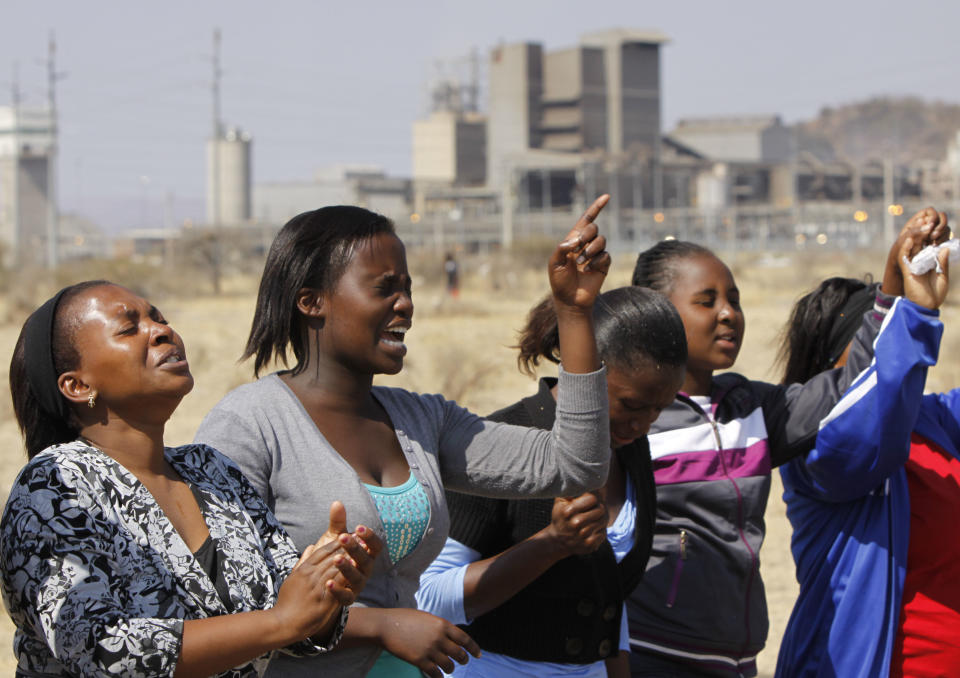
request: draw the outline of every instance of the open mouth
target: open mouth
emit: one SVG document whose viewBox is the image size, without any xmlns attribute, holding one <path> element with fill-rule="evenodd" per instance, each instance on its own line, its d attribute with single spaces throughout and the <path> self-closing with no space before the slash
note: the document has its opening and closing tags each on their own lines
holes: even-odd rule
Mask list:
<svg viewBox="0 0 960 678">
<path fill-rule="evenodd" d="M 187 362 L 186 360 L 184 352 L 176 348 L 161 359 L 158 364 L 159 366 L 176 365 Z"/>
<path fill-rule="evenodd" d="M 405 329 L 393 329 L 391 330 L 387 330 L 382 334 L 383 338 L 389 341 L 399 343 L 403 343 L 406 331 Z"/>
<path fill-rule="evenodd" d="M 380 341 L 387 347 L 399 351 L 406 352 L 406 347 L 404 343 L 406 333 L 410 329 L 409 325 L 391 327 L 384 330 L 380 336 Z"/>
</svg>

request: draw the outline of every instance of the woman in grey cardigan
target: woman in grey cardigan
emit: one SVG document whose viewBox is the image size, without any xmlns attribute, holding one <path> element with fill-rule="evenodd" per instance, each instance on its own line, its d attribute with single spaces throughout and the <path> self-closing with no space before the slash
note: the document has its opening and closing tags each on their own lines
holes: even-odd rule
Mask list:
<svg viewBox="0 0 960 678">
<path fill-rule="evenodd" d="M 449 525 L 443 489 L 503 497 L 576 495 L 601 486 L 606 479 L 610 450 L 605 372 L 597 355 L 591 309 L 611 262 L 594 220 L 609 198 L 603 195 L 588 209 L 549 260 L 549 277 L 559 321 L 561 361 L 556 424 L 551 432 L 487 422 L 444 398 L 371 385 L 375 374 L 396 374 L 407 351 L 403 340 L 412 320 L 411 280 L 403 246 L 388 219 L 358 207 L 327 207 L 297 216 L 284 226 L 272 245 L 261 282 L 256 312 L 244 357 L 254 357 L 256 374 L 275 357 L 286 363 L 287 349 L 293 349 L 294 366 L 232 391 L 207 415 L 196 439 L 229 451 L 299 546 L 313 543 L 325 527 L 320 508 L 335 497 L 345 503 L 349 520 L 372 526 L 387 542 L 362 597 L 352 610 L 340 649 L 321 659 L 274 659 L 267 673 L 275 676 L 440 675 L 479 650 L 467 634 L 445 620 L 416 610 L 414 595 L 420 574 L 443 547 Z"/>
</svg>

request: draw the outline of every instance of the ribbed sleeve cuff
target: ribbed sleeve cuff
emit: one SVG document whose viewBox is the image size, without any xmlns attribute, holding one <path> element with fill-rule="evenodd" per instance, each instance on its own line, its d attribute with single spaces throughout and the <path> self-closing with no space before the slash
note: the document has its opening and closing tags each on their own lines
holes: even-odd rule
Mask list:
<svg viewBox="0 0 960 678">
<path fill-rule="evenodd" d="M 588 373 L 568 373 L 560 364 L 557 399 L 557 409 L 566 412 L 591 412 L 607 408 L 606 369 L 604 365 L 598 370 Z"/>
<path fill-rule="evenodd" d="M 873 309 L 875 313 L 882 316 L 887 314 L 892 307 L 896 297 L 884 293 L 878 288 Z"/>
</svg>

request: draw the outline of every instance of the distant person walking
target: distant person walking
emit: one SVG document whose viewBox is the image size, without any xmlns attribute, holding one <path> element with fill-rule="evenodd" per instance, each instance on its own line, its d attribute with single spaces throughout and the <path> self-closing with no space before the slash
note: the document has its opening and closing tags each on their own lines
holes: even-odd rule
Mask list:
<svg viewBox="0 0 960 678">
<path fill-rule="evenodd" d="M 444 271 L 446 278 L 446 288 L 449 295 L 455 298 L 459 296 L 459 267 L 457 262 L 452 253 L 447 252 L 444 264 Z"/>
</svg>

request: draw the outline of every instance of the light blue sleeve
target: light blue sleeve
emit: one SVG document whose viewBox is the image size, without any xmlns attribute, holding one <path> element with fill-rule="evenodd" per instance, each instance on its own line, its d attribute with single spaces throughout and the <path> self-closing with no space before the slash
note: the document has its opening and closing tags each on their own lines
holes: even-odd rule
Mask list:
<svg viewBox="0 0 960 678">
<path fill-rule="evenodd" d="M 443 618 L 454 624 L 469 624 L 472 620 L 466 620 L 464 609 L 464 594 L 463 583 L 465 572 L 469 564 L 480 559 L 479 552 L 449 537 L 441 552 L 421 575 L 419 588 L 416 594 L 416 600 L 419 609 Z"/>
</svg>

